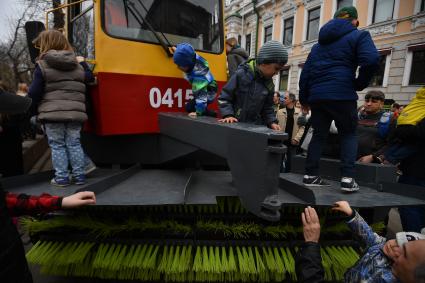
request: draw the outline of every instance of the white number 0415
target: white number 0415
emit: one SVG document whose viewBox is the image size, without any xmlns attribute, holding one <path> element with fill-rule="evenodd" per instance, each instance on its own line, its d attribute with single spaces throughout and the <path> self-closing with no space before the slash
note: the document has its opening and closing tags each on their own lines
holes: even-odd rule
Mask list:
<svg viewBox="0 0 425 283">
<path fill-rule="evenodd" d="M 162 105 L 166 105 L 170 108 L 173 107 L 174 103 L 177 103 L 177 108 L 182 108 L 184 104 L 184 101 L 186 101 L 192 98 L 193 98 L 192 91 L 191 89 L 186 89 L 183 97 L 183 91 L 182 89 L 178 89 L 174 94 L 172 90 L 173 89 L 169 88 L 163 93 L 161 93 L 161 89 L 155 87 L 150 89 L 149 95 L 149 99 L 151 107 L 156 108 L 162 107 L 160 106 Z"/>
</svg>

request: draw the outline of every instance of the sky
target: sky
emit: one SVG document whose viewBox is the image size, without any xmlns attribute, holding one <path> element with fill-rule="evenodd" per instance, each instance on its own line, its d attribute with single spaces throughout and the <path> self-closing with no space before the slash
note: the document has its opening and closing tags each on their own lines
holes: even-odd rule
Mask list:
<svg viewBox="0 0 425 283">
<path fill-rule="evenodd" d="M 19 3 L 22 3 L 18 0 L 0 0 L 0 41 L 5 41 L 5 40 L 10 33 L 11 31 L 10 21 L 11 19 L 15 19 L 19 17 L 18 15 L 22 13 L 23 11 L 23 6 Z"/>
</svg>

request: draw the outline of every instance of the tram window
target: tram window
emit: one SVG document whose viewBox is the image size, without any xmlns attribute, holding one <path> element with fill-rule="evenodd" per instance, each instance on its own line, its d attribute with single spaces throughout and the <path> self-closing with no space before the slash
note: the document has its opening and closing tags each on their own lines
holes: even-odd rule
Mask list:
<svg viewBox="0 0 425 283">
<path fill-rule="evenodd" d="M 75 50 L 75 52 L 78 56 L 82 56 L 89 59 L 94 59 L 94 26 L 93 9 L 93 5 L 92 1 L 82 2 L 82 3 L 71 6 L 70 17 L 69 34 L 69 38 L 70 42 Z"/>
<path fill-rule="evenodd" d="M 156 32 L 162 32 L 166 37 L 170 43 L 174 45 L 183 42 L 187 42 L 193 45 L 195 49 L 209 52 L 220 53 L 222 50 L 222 37 L 221 0 L 110 0 L 103 1 L 103 27 L 106 33 L 111 36 L 120 38 L 146 42 L 159 43 L 155 36 L 150 30 L 148 26 L 151 25 Z"/>
</svg>

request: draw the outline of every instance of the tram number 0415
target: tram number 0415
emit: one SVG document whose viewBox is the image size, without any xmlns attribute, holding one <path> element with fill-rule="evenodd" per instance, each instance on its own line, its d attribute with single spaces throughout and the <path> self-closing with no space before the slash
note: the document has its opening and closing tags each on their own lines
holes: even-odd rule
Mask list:
<svg viewBox="0 0 425 283">
<path fill-rule="evenodd" d="M 176 105 L 178 108 L 182 108 L 185 102 L 193 97 L 191 88 L 186 90 L 180 89 L 174 92 L 171 88 L 166 89 L 166 90 L 163 94 L 160 89 L 155 87 L 150 89 L 149 96 L 149 100 L 151 107 L 155 108 L 159 108 L 164 105 L 169 106 L 167 107 L 171 108 Z"/>
</svg>

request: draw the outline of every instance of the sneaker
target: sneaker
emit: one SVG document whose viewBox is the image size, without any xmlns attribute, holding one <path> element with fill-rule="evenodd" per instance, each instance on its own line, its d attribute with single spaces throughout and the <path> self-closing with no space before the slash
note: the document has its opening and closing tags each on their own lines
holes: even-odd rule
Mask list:
<svg viewBox="0 0 425 283">
<path fill-rule="evenodd" d="M 353 178 L 346 177 L 342 177 L 341 182 L 341 190 L 347 192 L 355 192 L 359 190 L 360 188 Z"/>
<path fill-rule="evenodd" d="M 58 178 L 56 177 L 52 179 L 50 183 L 55 186 L 61 187 L 65 187 L 70 185 L 70 183 L 69 178 Z"/>
<path fill-rule="evenodd" d="M 323 180 L 320 176 L 314 176 L 304 175 L 303 179 L 303 183 L 305 186 L 318 187 L 330 186 L 330 184 L 324 181 Z"/>
<path fill-rule="evenodd" d="M 74 176 L 73 178 L 73 182 L 77 185 L 84 185 L 86 183 L 86 179 L 85 175 L 77 175 L 79 176 Z"/>
<path fill-rule="evenodd" d="M 87 175 L 97 169 L 96 165 L 91 161 L 85 166 L 84 171 L 85 169 L 85 175 Z"/>
</svg>

